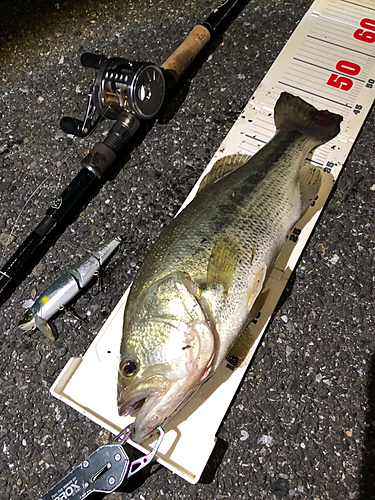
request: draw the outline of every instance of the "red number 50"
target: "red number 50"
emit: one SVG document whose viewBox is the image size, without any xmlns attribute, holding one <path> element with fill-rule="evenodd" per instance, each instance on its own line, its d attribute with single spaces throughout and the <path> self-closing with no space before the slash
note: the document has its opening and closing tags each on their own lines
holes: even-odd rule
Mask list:
<svg viewBox="0 0 375 500">
<path fill-rule="evenodd" d="M 353 81 L 349 78 L 344 76 L 340 76 L 336 74 L 331 74 L 327 82 L 327 86 L 328 85 L 341 90 L 348 91 L 353 87 Z M 361 68 L 358 64 L 344 60 L 340 60 L 336 65 L 336 70 L 347 75 L 354 76 L 358 75 L 361 70 Z"/>
</svg>

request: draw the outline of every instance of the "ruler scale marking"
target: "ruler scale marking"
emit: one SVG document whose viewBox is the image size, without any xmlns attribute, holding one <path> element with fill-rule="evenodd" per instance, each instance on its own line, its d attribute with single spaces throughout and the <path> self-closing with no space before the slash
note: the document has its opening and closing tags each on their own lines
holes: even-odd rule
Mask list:
<svg viewBox="0 0 375 500">
<path fill-rule="evenodd" d="M 351 34 L 359 28 L 360 24 L 361 18 L 359 18 L 351 23 L 339 23 L 341 24 L 334 23 L 332 19 L 327 17 L 322 17 L 314 28 L 310 30 L 310 35 L 316 33 L 323 35 L 321 36 L 330 37 L 336 39 L 346 38 L 346 43 L 351 43 L 353 42 L 356 46 L 357 40 L 355 39 L 351 40 Z"/>
<path fill-rule="evenodd" d="M 350 17 L 350 20 L 346 20 L 336 18 L 326 14 L 322 14 L 317 23 L 309 32 L 312 32 L 316 30 L 321 28 L 320 27 L 328 24 L 332 29 L 337 30 L 342 30 L 344 35 L 348 31 L 353 29 L 355 30 L 360 27 L 360 23 L 363 18 L 363 16 L 358 15 Z"/>
<path fill-rule="evenodd" d="M 244 137 L 250 137 L 253 139 L 259 140 L 260 141 L 266 144 L 269 141 L 270 135 L 254 129 L 254 134 L 251 136 L 247 134 L 243 134 L 246 136 Z M 267 139 L 265 140 L 259 138 L 259 136 L 264 137 Z"/>
<path fill-rule="evenodd" d="M 321 69 L 330 73 L 334 72 L 338 74 L 344 76 L 348 76 L 344 73 L 339 71 L 334 68 L 330 68 L 324 67 L 318 65 L 305 60 L 299 59 L 295 57 L 293 59 L 302 63 Z M 364 83 L 365 83 L 365 80 L 352 76 L 351 78 L 354 80 Z"/>
<path fill-rule="evenodd" d="M 240 152 L 243 151 L 252 155 L 252 156 L 260 149 L 260 145 L 258 148 L 250 143 L 246 143 L 247 146 L 248 144 L 248 148 L 245 148 L 243 145 L 241 149 L 240 147 Z M 257 149 L 254 149 L 255 148 Z"/>
<path fill-rule="evenodd" d="M 366 58 L 367 59 L 356 59 L 357 62 L 361 61 L 361 67 L 362 69 L 360 74 L 364 79 L 368 78 L 366 76 L 372 69 L 372 65 L 370 60 Z M 308 50 L 300 50 L 302 51 L 295 54 L 300 58 L 304 56 L 309 58 L 313 63 L 313 64 L 318 65 L 318 63 L 321 63 L 321 59 L 311 57 L 311 52 Z M 333 55 L 332 53 L 326 53 L 325 63 L 329 62 L 334 65 L 340 60 L 337 56 L 337 54 Z M 335 69 L 331 71 L 338 73 Z M 329 57 L 332 60 L 328 60 Z"/>
<path fill-rule="evenodd" d="M 324 165 L 324 163 L 318 162 L 317 161 L 312 159 L 313 158 L 306 158 L 306 161 L 309 161 L 310 163 L 314 163 L 315 165 L 322 166 Z"/>
<path fill-rule="evenodd" d="M 274 131 L 272 132 L 274 133 L 276 129 L 274 123 L 273 118 L 272 120 L 268 117 L 259 116 L 258 121 L 268 124 L 271 128 L 270 130 Z"/>
<path fill-rule="evenodd" d="M 342 14 L 341 16 L 337 16 L 337 12 L 333 10 L 327 9 L 327 10 L 324 16 L 325 17 L 332 20 L 332 21 L 335 20 L 335 22 L 342 23 L 342 24 L 351 25 L 354 23 L 353 18 L 354 17 L 349 14 L 348 15 Z"/>
<path fill-rule="evenodd" d="M 347 45 L 345 46 L 335 43 L 328 39 L 324 34 L 320 35 L 319 31 L 314 31 L 312 30 L 308 36 L 313 39 L 317 40 L 321 42 L 324 42 L 330 45 L 341 48 L 345 50 L 356 52 L 363 55 L 367 57 L 375 57 L 375 55 L 373 54 L 361 51 L 359 48 L 358 42 L 354 39 L 354 40 L 347 41 Z M 369 47 L 370 49 L 375 47 Z M 314 35 L 318 35 L 319 36 L 314 36 Z M 321 37 L 325 36 L 325 38 Z M 375 49 L 374 52 L 375 54 Z"/>
<path fill-rule="evenodd" d="M 355 13 L 355 12 L 346 6 L 342 6 L 340 9 L 340 13 L 339 15 L 337 9 L 331 8 L 327 8 L 323 15 L 327 17 L 327 14 L 334 16 L 334 20 L 338 22 L 346 22 L 353 19 L 358 17 L 358 12 Z M 346 17 L 341 17 L 344 16 Z"/>
<path fill-rule="evenodd" d="M 348 27 L 348 28 L 345 33 L 343 29 L 339 29 L 333 28 L 332 30 L 332 24 L 327 21 L 328 26 L 324 27 L 324 20 L 321 20 L 322 27 L 320 28 L 317 27 L 315 30 L 311 30 L 309 34 L 315 35 L 313 34 L 319 35 L 319 39 L 322 36 L 328 36 L 327 33 L 328 29 L 329 31 L 329 36 L 336 39 L 338 38 L 345 37 L 350 33 L 352 32 L 353 28 L 352 26 Z"/>
<path fill-rule="evenodd" d="M 247 134 L 245 134 L 245 136 L 252 140 L 256 141 L 257 142 L 261 142 L 263 144 L 267 144 L 268 141 L 266 141 L 262 140 L 257 137 L 254 137 Z"/>
<path fill-rule="evenodd" d="M 319 90 L 314 86 L 305 84 L 303 90 L 315 96 L 326 100 L 330 97 L 331 102 L 336 103 L 342 106 L 349 107 L 351 108 L 354 103 L 357 99 L 353 99 L 354 95 L 354 90 L 351 96 L 345 96 L 350 98 L 348 98 L 346 103 L 343 103 L 334 99 L 336 96 L 336 94 L 331 92 L 327 92 L 325 98 L 314 92 L 310 92 L 312 91 L 308 89 Z M 295 73 L 285 72 L 284 76 L 290 75 L 292 78 L 289 79 L 293 82 L 295 77 L 300 75 L 299 71 Z M 284 84 L 292 85 L 286 80 L 289 78 L 284 78 L 285 81 Z M 323 88 L 320 86 L 320 90 Z M 278 83 L 282 83 L 281 81 Z"/>
<path fill-rule="evenodd" d="M 332 102 L 336 102 L 341 105 L 344 105 L 349 107 L 353 107 L 353 106 L 356 101 L 356 96 L 358 96 L 360 89 L 356 90 L 358 91 L 353 90 L 351 96 L 345 96 L 348 97 L 347 101 L 349 101 L 345 104 L 339 102 L 332 98 L 335 98 L 337 94 L 330 92 L 326 92 L 326 96 L 328 96 L 324 98 L 326 99 L 330 97 Z M 285 72 L 284 76 L 290 75 L 292 77 L 289 80 L 294 81 L 293 77 L 300 76 L 300 74 L 297 70 L 297 73 Z M 304 89 L 307 89 L 304 91 L 311 93 L 310 89 L 319 90 L 314 86 L 308 85 L 304 85 Z M 288 80 L 288 78 L 283 78 L 287 81 L 285 83 L 290 83 L 286 80 Z M 315 93 L 314 93 L 311 94 L 317 96 L 319 95 Z M 319 85 L 321 91 L 321 89 L 324 87 L 320 86 Z M 350 104 L 349 106 L 347 105 Z"/>
<path fill-rule="evenodd" d="M 340 7 L 340 11 L 343 12 L 347 12 L 351 14 L 352 16 L 353 17 L 358 15 L 358 10 L 357 10 L 349 4 L 343 5 L 341 3 Z"/>
<path fill-rule="evenodd" d="M 262 136 L 260 137 L 264 137 L 268 140 L 265 142 L 268 142 L 270 137 L 272 137 L 273 134 L 269 131 L 263 132 L 260 130 L 258 130 L 259 127 L 253 128 L 255 136 L 254 134 L 252 137 L 257 137 Z M 244 135 L 247 136 L 246 132 Z"/>
<path fill-rule="evenodd" d="M 316 82 L 319 87 L 324 86 L 320 83 L 321 81 L 321 77 L 328 79 L 325 73 L 321 72 L 310 72 L 305 69 L 303 65 L 295 65 L 295 67 L 291 67 L 290 71 L 286 71 L 283 75 L 289 75 L 293 77 L 304 75 L 309 78 L 309 83 L 312 84 Z M 351 100 L 356 100 L 351 98 L 354 94 L 359 93 L 361 86 L 357 85 L 356 87 L 353 87 L 353 91 L 350 97 Z M 342 76 L 346 76 L 344 74 L 339 72 L 335 70 L 327 70 L 330 74 L 335 73 Z M 359 79 L 352 77 L 352 81 L 353 80 L 360 83 L 366 83 L 367 80 Z M 304 68 L 303 72 L 301 68 Z M 334 94 L 329 94 L 332 96 Z"/>
<path fill-rule="evenodd" d="M 370 7 L 366 6 L 353 2 L 352 2 L 348 0 L 342 0 L 343 3 L 346 3 L 354 5 L 362 8 L 367 9 L 374 11 L 375 11 L 375 8 Z"/>
<path fill-rule="evenodd" d="M 375 55 L 370 54 L 357 50 L 334 43 L 327 40 L 322 40 L 324 39 L 319 38 L 309 35 L 307 35 L 308 37 L 319 41 L 325 43 L 351 51 L 355 52 L 368 57 L 375 58 Z"/>
<path fill-rule="evenodd" d="M 309 35 L 310 38 L 318 42 L 324 43 L 330 46 L 328 49 L 332 55 L 333 54 L 335 53 L 332 51 L 332 47 L 336 47 L 343 50 L 344 54 L 347 51 L 353 52 L 367 58 L 375 58 L 375 54 L 367 53 L 359 50 L 353 47 L 348 46 L 344 46 L 336 43 L 329 40 L 326 40 L 322 38 L 317 36 Z M 316 44 L 317 46 L 320 44 Z"/>
<path fill-rule="evenodd" d="M 269 136 L 267 137 L 272 137 L 273 134 L 274 136 L 275 130 L 276 129 L 271 129 L 263 126 L 258 123 L 256 123 L 255 126 L 256 127 L 264 130 L 270 133 L 266 135 Z M 267 134 L 263 134 L 265 135 Z"/>
<path fill-rule="evenodd" d="M 345 22 L 335 17 L 329 16 L 325 13 L 320 16 L 318 21 L 311 31 L 318 29 L 320 29 L 320 27 L 328 24 L 332 29 L 337 30 L 342 30 L 345 35 L 348 30 L 357 27 L 362 17 L 357 15 L 351 17 L 351 22 Z"/>
<path fill-rule="evenodd" d="M 305 90 L 302 88 L 297 87 L 290 84 L 289 84 L 279 81 L 280 84 L 283 85 L 287 86 L 294 89 L 299 90 L 303 92 L 320 98 L 342 106 L 348 108 L 353 108 L 347 104 L 337 101 L 331 99 L 315 93 Z"/>
<path fill-rule="evenodd" d="M 306 43 L 302 44 L 301 50 L 296 53 L 298 55 L 308 55 L 311 61 L 320 62 L 323 60 L 320 57 L 316 55 L 316 51 L 313 44 L 312 46 L 310 41 L 306 41 Z M 367 72 L 371 71 L 373 67 L 371 60 L 366 57 L 361 57 L 360 59 L 362 68 L 366 68 Z M 330 50 L 326 55 L 336 59 L 337 61 L 338 52 L 333 52 Z M 339 52 L 345 54 L 344 50 Z M 325 57 L 324 60 L 327 61 L 327 57 Z"/>
<path fill-rule="evenodd" d="M 349 1 L 343 0 L 334 0 L 330 3 L 332 3 L 332 8 L 334 8 L 336 12 L 340 12 L 344 9 L 351 9 L 351 12 L 356 16 L 364 15 L 368 15 L 367 9 L 368 10 L 369 9 L 375 11 L 374 7 L 367 6 L 363 4 L 356 3 L 352 1 L 348 0 Z M 324 11 L 325 13 L 326 9 L 330 8 L 328 5 Z M 361 9 L 363 9 L 363 12 L 361 12 Z M 373 3 L 370 4 L 373 5 Z"/>
<path fill-rule="evenodd" d="M 358 27 L 357 24 L 357 20 L 350 20 L 350 21 L 342 19 L 338 19 L 328 14 L 326 14 L 321 16 L 320 20 L 323 21 L 324 19 L 332 25 L 338 24 L 339 25 L 343 28 L 344 27 L 349 30 L 350 28 L 355 29 Z M 361 18 L 362 17 L 358 17 L 358 23 Z M 318 26 L 313 29 L 319 29 L 319 27 Z"/>
<path fill-rule="evenodd" d="M 340 23 L 339 25 L 332 23 L 332 20 L 328 18 L 321 18 L 318 25 L 310 31 L 310 34 L 313 34 L 317 32 L 325 36 L 330 36 L 336 39 L 338 37 L 346 37 L 350 35 L 353 31 L 353 29 L 357 29 L 359 23 L 348 24 L 344 24 Z"/>
</svg>

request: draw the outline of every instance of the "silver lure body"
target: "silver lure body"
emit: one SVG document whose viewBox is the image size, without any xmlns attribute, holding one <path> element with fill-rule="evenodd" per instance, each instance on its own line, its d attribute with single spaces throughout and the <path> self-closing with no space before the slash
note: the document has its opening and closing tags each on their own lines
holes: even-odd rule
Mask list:
<svg viewBox="0 0 375 500">
<path fill-rule="evenodd" d="M 35 302 L 25 313 L 19 324 L 20 328 L 24 331 L 37 328 L 45 335 L 54 341 L 55 335 L 50 325 L 48 324 L 48 320 L 73 299 L 91 280 L 97 272 L 111 256 L 121 243 L 121 239 L 117 237 L 107 241 L 94 250 L 89 253 L 75 265 L 69 269 L 42 293 Z"/>
</svg>

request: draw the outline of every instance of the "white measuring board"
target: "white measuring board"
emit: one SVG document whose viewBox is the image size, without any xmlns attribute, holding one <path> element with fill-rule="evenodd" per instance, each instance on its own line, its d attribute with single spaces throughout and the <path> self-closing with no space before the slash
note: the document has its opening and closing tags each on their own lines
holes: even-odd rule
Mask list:
<svg viewBox="0 0 375 500">
<path fill-rule="evenodd" d="M 375 0 L 316 0 L 299 25 L 232 128 L 204 172 L 203 177 L 217 159 L 228 154 L 239 153 L 255 154 L 274 134 L 273 108 L 281 92 L 286 91 L 299 96 L 320 109 L 326 109 L 342 115 L 341 134 L 318 149 L 307 159 L 323 169 L 323 183 L 317 199 L 292 230 L 265 288 L 270 290 L 260 315 L 247 330 L 248 353 L 242 359 L 235 345 L 231 353 L 241 358 L 241 365 L 232 371 L 225 362 L 210 380 L 203 385 L 194 397 L 165 428 L 166 434 L 157 456 L 159 462 L 192 483 L 198 482 L 215 444 L 215 434 L 242 379 L 288 279 L 300 256 L 346 158 L 373 103 L 375 95 Z M 124 309 L 127 294 L 125 294 L 83 357 L 71 359 L 51 389 L 52 394 L 115 434 L 132 422 L 133 417 L 120 417 L 117 412 L 116 401 L 117 375 Z M 146 453 L 152 446 L 150 442 L 141 445 L 132 444 Z M 183 206 L 190 201 L 198 190 L 199 180 Z"/>
</svg>

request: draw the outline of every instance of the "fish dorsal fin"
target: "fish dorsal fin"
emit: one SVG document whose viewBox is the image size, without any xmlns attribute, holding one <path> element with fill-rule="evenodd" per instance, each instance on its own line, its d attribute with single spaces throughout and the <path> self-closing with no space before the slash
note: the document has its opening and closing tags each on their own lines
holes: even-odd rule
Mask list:
<svg viewBox="0 0 375 500">
<path fill-rule="evenodd" d="M 35 322 L 36 326 L 48 339 L 52 340 L 56 340 L 56 332 L 53 331 L 56 329 L 51 328 L 51 327 L 45 319 L 41 318 L 38 316 L 35 317 Z"/>
<path fill-rule="evenodd" d="M 302 167 L 300 173 L 300 183 L 301 201 L 302 213 L 306 211 L 317 195 L 319 191 L 322 181 L 322 177 L 320 169 L 309 162 L 307 160 Z"/>
<path fill-rule="evenodd" d="M 224 237 L 216 242 L 213 248 L 209 259 L 207 271 L 207 284 L 217 284 L 219 283 L 223 285 L 225 291 L 228 292 L 232 282 L 234 273 L 240 261 L 242 252 L 238 244 L 228 237 Z"/>
<path fill-rule="evenodd" d="M 232 155 L 226 156 L 216 161 L 206 176 L 202 180 L 200 184 L 198 192 L 202 190 L 202 189 L 218 180 L 230 172 L 234 170 L 248 162 L 252 155 L 240 154 L 234 154 Z"/>
</svg>

